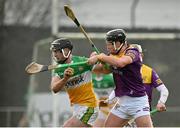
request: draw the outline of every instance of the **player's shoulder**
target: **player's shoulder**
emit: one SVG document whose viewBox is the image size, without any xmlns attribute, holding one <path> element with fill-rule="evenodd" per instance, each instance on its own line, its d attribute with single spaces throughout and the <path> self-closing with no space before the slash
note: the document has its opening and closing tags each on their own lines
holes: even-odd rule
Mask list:
<svg viewBox="0 0 180 128">
<path fill-rule="evenodd" d="M 128 56 L 132 58 L 133 62 L 137 61 L 141 61 L 140 53 L 139 53 L 138 49 L 133 47 L 130 45 L 125 49 L 124 54 L 126 56 Z"/>
<path fill-rule="evenodd" d="M 124 54 L 127 55 L 133 55 L 131 54 L 135 55 L 138 55 L 139 53 L 138 49 L 130 45 L 124 50 Z"/>
<path fill-rule="evenodd" d="M 130 50 L 138 52 L 140 51 L 135 47 L 132 45 L 128 45 L 127 49 L 125 50 L 128 51 Z"/>
</svg>

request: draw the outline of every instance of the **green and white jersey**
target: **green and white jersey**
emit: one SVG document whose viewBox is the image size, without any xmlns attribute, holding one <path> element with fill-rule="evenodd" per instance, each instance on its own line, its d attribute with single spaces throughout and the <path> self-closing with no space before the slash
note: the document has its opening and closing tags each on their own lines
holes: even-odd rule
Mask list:
<svg viewBox="0 0 180 128">
<path fill-rule="evenodd" d="M 93 84 L 95 92 L 99 98 L 102 97 L 107 97 L 111 92 L 114 88 L 115 84 L 114 85 L 114 80 L 112 74 L 93 74 Z"/>
</svg>

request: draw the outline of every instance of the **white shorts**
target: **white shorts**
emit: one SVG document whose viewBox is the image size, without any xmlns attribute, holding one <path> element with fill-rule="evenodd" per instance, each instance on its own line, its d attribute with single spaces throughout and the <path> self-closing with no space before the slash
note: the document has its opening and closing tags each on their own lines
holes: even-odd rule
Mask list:
<svg viewBox="0 0 180 128">
<path fill-rule="evenodd" d="M 98 120 L 99 119 L 105 120 L 107 117 L 106 113 L 105 115 L 100 109 L 98 116 Z"/>
<path fill-rule="evenodd" d="M 94 123 L 98 116 L 99 109 L 97 108 L 99 107 L 91 107 L 83 106 L 78 104 L 74 104 L 73 107 L 74 111 L 73 112 L 73 116 L 74 116 L 84 123 L 89 125 L 93 126 Z"/>
<path fill-rule="evenodd" d="M 148 115 L 150 115 L 150 109 L 148 101 L 148 99 L 147 94 L 146 96 L 140 97 L 135 97 L 125 96 L 119 97 L 119 100 L 118 101 L 111 111 L 111 113 L 112 113 L 117 116 L 123 119 L 130 119 L 134 118 L 135 119 L 141 116 Z"/>
</svg>

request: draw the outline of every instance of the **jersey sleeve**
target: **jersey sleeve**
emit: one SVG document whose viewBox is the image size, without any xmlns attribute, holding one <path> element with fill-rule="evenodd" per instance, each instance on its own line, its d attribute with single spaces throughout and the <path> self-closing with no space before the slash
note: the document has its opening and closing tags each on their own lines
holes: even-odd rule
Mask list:
<svg viewBox="0 0 180 128">
<path fill-rule="evenodd" d="M 154 71 L 156 70 L 152 70 L 152 86 L 155 88 L 162 84 L 163 84 L 163 83 L 156 72 Z"/>
<path fill-rule="evenodd" d="M 137 49 L 133 48 L 129 49 L 128 49 L 125 54 L 126 56 L 130 56 L 132 58 L 133 62 L 135 62 L 139 60 L 140 60 L 140 55 Z"/>
</svg>

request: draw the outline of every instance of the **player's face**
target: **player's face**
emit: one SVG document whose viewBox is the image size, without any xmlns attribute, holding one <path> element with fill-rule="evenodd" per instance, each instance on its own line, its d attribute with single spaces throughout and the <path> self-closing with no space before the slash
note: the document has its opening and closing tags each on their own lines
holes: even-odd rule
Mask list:
<svg viewBox="0 0 180 128">
<path fill-rule="evenodd" d="M 112 42 L 106 42 L 107 51 L 111 54 L 115 54 L 116 53 L 118 48 L 120 47 L 121 43 L 119 42 L 114 43 Z"/>
<path fill-rule="evenodd" d="M 106 46 L 107 50 L 109 53 L 113 53 L 114 51 L 114 47 L 112 42 L 106 42 Z"/>
<path fill-rule="evenodd" d="M 68 48 L 64 48 L 63 50 L 59 50 L 53 49 L 52 52 L 53 57 L 55 60 L 55 61 L 59 62 L 57 61 L 62 61 L 69 57 L 68 55 L 70 51 Z M 64 55 L 63 53 L 64 50 Z"/>
</svg>

